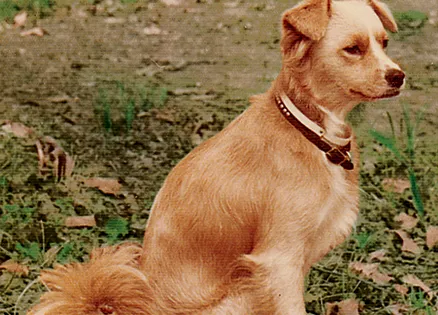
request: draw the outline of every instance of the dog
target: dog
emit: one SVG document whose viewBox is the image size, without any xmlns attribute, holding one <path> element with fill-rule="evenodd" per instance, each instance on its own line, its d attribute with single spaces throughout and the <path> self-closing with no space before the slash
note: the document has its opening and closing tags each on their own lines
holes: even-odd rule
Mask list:
<svg viewBox="0 0 438 315">
<path fill-rule="evenodd" d="M 50 291 L 43 295 L 41 301 L 29 314 L 84 315 L 113 314 L 135 315 L 156 314 L 261 314 L 306 315 L 303 295 L 305 277 L 312 265 L 345 239 L 351 231 L 358 213 L 358 182 L 359 154 L 353 131 L 345 121 L 347 113 L 360 102 L 398 96 L 404 84 L 405 74 L 384 52 L 389 38 L 385 30 L 397 32 L 397 25 L 387 6 L 378 0 L 305 0 L 283 14 L 281 48 L 283 64 L 279 75 L 265 94 L 252 97 L 250 107 L 219 133 L 194 149 L 171 171 L 157 195 L 147 224 L 143 248 L 130 244 L 96 250 L 89 263 L 60 266 L 42 273 L 41 278 Z"/>
</svg>

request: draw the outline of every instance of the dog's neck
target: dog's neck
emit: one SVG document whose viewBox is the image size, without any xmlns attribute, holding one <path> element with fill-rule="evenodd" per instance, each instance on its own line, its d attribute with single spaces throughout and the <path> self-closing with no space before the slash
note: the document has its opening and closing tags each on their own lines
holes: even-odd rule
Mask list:
<svg viewBox="0 0 438 315">
<path fill-rule="evenodd" d="M 337 108 L 341 106 L 338 104 L 324 104 L 324 100 L 320 100 L 315 97 L 309 85 L 302 84 L 302 80 L 290 79 L 283 70 L 273 85 L 273 91 L 274 97 L 284 93 L 305 116 L 325 130 L 327 134 L 333 137 L 344 138 L 350 138 L 352 134 L 351 127 L 345 123 L 345 116 L 347 114 L 342 111 L 337 112 L 326 109 L 329 108 Z M 346 107 L 350 107 L 348 104 Z"/>
<path fill-rule="evenodd" d="M 281 84 L 281 74 L 273 86 L 272 96 L 279 110 L 287 121 L 301 133 L 308 140 L 325 153 L 328 160 L 333 163 L 341 166 L 347 170 L 352 170 L 354 167 L 351 155 L 350 155 L 352 135 L 351 128 L 340 118 L 325 107 L 316 102 L 310 91 L 302 88 L 298 89 L 292 84 Z"/>
</svg>

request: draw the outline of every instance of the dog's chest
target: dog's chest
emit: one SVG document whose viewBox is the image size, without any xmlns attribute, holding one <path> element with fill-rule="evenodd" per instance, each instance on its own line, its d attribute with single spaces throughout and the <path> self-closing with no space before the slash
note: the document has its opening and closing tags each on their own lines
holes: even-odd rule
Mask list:
<svg viewBox="0 0 438 315">
<path fill-rule="evenodd" d="M 350 181 L 347 176 L 346 170 L 339 166 L 327 162 L 328 171 L 330 175 L 327 187 L 327 197 L 318 209 L 317 218 L 318 233 L 327 232 L 336 238 L 341 235 L 345 237 L 350 231 L 356 220 L 358 211 L 358 196 L 356 184 Z"/>
</svg>

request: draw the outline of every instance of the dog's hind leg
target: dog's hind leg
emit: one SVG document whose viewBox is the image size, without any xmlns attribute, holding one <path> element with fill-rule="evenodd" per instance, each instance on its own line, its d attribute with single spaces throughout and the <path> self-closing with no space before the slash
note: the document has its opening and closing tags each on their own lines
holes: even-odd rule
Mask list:
<svg viewBox="0 0 438 315">
<path fill-rule="evenodd" d="M 248 259 L 249 255 L 243 255 L 234 265 L 229 276 L 230 281 L 226 290 L 228 293 L 222 300 L 199 313 L 199 315 L 245 315 L 249 314 L 264 315 L 269 315 L 276 314 L 275 310 L 273 297 L 267 285 L 267 270 L 262 266 L 256 263 L 252 260 Z"/>
<path fill-rule="evenodd" d="M 263 286 L 266 287 L 266 291 L 270 293 L 272 297 L 273 309 L 274 311 L 270 314 L 287 315 L 305 315 L 304 290 L 304 263 L 298 261 L 302 255 L 296 255 L 292 256 L 285 251 L 280 249 L 272 249 L 267 252 L 263 252 L 259 254 L 248 255 L 247 258 L 251 260 L 261 268 L 264 272 L 265 277 L 261 279 Z"/>
</svg>

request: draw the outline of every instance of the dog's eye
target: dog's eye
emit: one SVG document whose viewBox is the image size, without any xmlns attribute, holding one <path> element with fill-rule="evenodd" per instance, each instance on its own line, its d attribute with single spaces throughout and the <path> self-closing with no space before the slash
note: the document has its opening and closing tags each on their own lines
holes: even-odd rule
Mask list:
<svg viewBox="0 0 438 315">
<path fill-rule="evenodd" d="M 383 49 L 384 47 L 385 49 L 388 45 L 389 40 L 388 39 L 384 39 L 382 42 Z"/>
<path fill-rule="evenodd" d="M 344 51 L 348 53 L 348 54 L 357 55 L 361 55 L 362 53 L 362 52 L 359 46 L 357 45 L 353 45 L 355 46 L 351 46 L 344 48 Z"/>
</svg>

